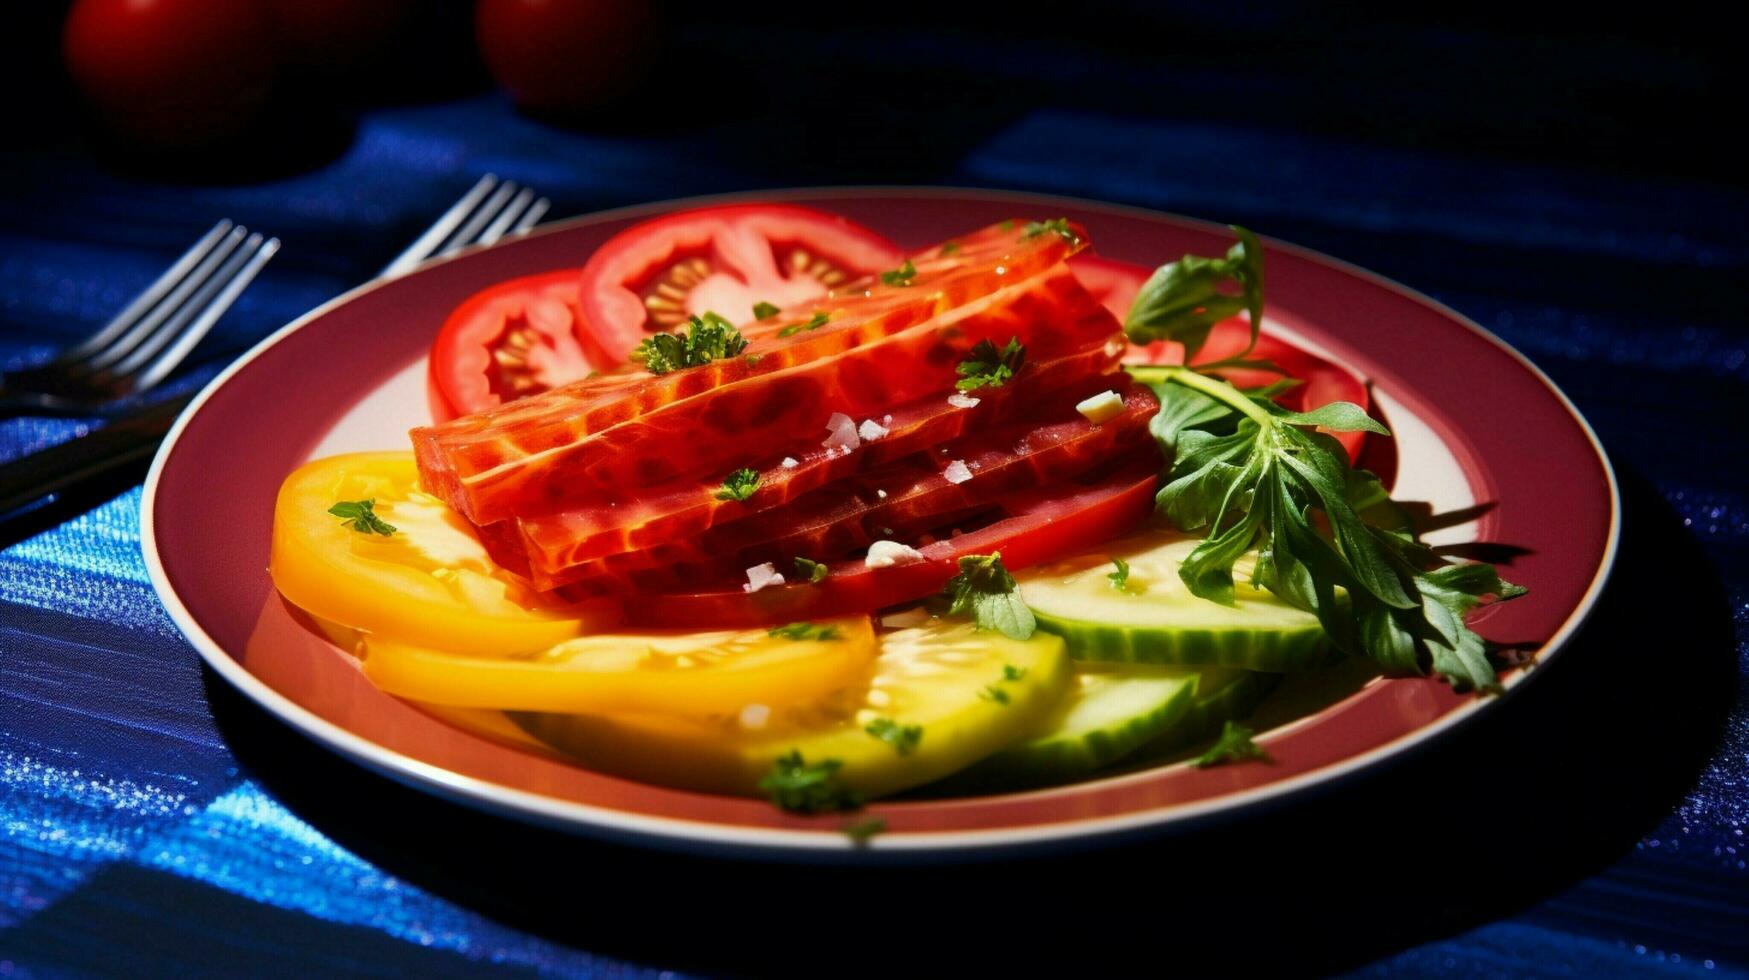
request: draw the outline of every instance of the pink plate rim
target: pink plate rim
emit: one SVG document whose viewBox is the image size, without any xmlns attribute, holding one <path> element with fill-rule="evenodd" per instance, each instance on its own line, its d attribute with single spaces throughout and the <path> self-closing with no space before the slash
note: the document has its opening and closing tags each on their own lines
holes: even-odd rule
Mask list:
<svg viewBox="0 0 1749 980">
<path fill-rule="evenodd" d="M 1435 719 L 1357 753 L 1250 786 L 1241 786 L 1190 802 L 1161 801 L 1126 812 L 1034 823 L 930 829 L 903 828 L 903 815 L 935 808 L 942 813 L 977 801 L 926 801 L 876 805 L 871 810 L 902 824 L 866 846 L 855 846 L 839 831 L 840 821 L 812 821 L 779 815 L 752 825 L 625 809 L 555 797 L 460 773 L 386 747 L 318 714 L 266 683 L 212 637 L 177 591 L 158 538 L 159 492 L 185 433 L 219 391 L 248 366 L 312 322 L 398 280 L 367 283 L 329 301 L 263 339 L 204 388 L 169 432 L 147 475 L 141 507 L 142 550 L 149 577 L 173 621 L 212 669 L 254 703 L 327 748 L 400 782 L 488 812 L 611 840 L 730 856 L 810 860 L 864 860 L 872 856 L 966 856 L 1038 850 L 1190 827 L 1213 815 L 1276 802 L 1355 774 L 1456 728 L 1499 699 L 1470 698 L 1444 705 Z M 1220 226 L 1159 211 L 1059 196 L 976 189 L 885 187 L 829 187 L 753 192 L 687 198 L 598 212 L 545 226 L 522 238 L 428 262 L 411 274 L 415 276 L 510 245 L 680 208 L 760 201 L 814 202 L 831 210 L 833 200 L 914 199 L 913 207 L 967 203 L 1101 213 L 1184 232 L 1215 233 Z M 1566 414 L 1594 455 L 1607 491 L 1607 525 L 1594 574 L 1541 647 L 1540 662 L 1559 653 L 1591 613 L 1615 560 L 1620 534 L 1620 501 L 1616 473 L 1590 425 L 1571 402 L 1539 368 L 1492 333 L 1448 307 L 1394 281 L 1305 248 L 1265 238 L 1270 251 L 1358 279 L 1480 337 L 1520 366 Z M 1108 785 L 1149 779 L 1151 770 L 1022 795 L 1044 802 L 1086 795 Z M 1509 676 L 1507 696 L 1540 670 Z M 1305 721 L 1287 727 L 1303 731 Z"/>
</svg>

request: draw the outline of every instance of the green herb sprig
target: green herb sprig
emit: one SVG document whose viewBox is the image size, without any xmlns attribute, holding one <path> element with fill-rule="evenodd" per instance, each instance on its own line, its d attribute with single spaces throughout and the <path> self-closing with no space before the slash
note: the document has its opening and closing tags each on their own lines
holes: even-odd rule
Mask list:
<svg viewBox="0 0 1749 980">
<path fill-rule="evenodd" d="M 823 626 L 809 622 L 796 622 L 768 630 L 768 636 L 775 638 L 781 637 L 799 641 L 803 640 L 828 641 L 840 639 L 840 635 L 837 626 Z"/>
<path fill-rule="evenodd" d="M 958 561 L 959 573 L 946 584 L 945 595 L 950 599 L 948 614 L 971 616 L 979 629 L 996 630 L 1013 639 L 1028 640 L 1036 629 L 1036 619 L 1022 598 L 1015 580 L 1002 563 L 999 551 L 988 555 L 961 556 Z"/>
<path fill-rule="evenodd" d="M 1250 551 L 1258 554 L 1252 581 L 1293 605 L 1314 613 L 1338 650 L 1370 659 L 1391 675 L 1436 673 L 1461 688 L 1487 692 L 1500 690 L 1486 642 L 1464 624 L 1464 616 L 1485 599 L 1507 600 L 1526 591 L 1500 578 L 1491 564 L 1450 564 L 1419 542 L 1373 473 L 1351 468 L 1345 449 L 1325 432 L 1390 433 L 1357 405 L 1339 401 L 1299 414 L 1273 402 L 1282 385 L 1246 392 L 1205 371 L 1239 362 L 1230 359 L 1196 368 L 1148 365 L 1131 373 L 1152 387 L 1162 405 L 1149 428 L 1171 462 L 1156 500 L 1157 510 L 1182 531 L 1205 530 L 1205 538 L 1180 566 L 1180 576 L 1193 594 L 1226 604 L 1234 603 L 1233 564 Z M 1222 260 L 1188 256 L 1160 268 L 1143 287 L 1130 311 L 1126 330 L 1135 341 L 1176 340 L 1186 345 L 1187 358 L 1201 348 L 1213 323 L 1243 308 L 1250 318 L 1253 344 L 1262 312 L 1262 256 L 1254 235 L 1235 227 L 1240 240 Z"/>
<path fill-rule="evenodd" d="M 1001 387 L 1021 371 L 1025 361 L 1025 347 L 1014 337 L 999 350 L 990 339 L 984 339 L 974 345 L 956 367 L 956 373 L 960 376 L 955 387 L 961 392 L 971 391 L 986 387 Z"/>
<path fill-rule="evenodd" d="M 914 280 L 918 273 L 912 261 L 908 257 L 899 268 L 881 273 L 880 278 L 883 283 L 889 286 L 904 287 L 912 285 Z"/>
<path fill-rule="evenodd" d="M 1026 224 L 1022 237 L 1025 241 L 1047 233 L 1054 233 L 1071 246 L 1078 245 L 1082 242 L 1082 236 L 1071 226 L 1066 218 L 1057 218 L 1042 222 L 1036 221 Z"/>
<path fill-rule="evenodd" d="M 1254 729 L 1230 719 L 1224 723 L 1222 732 L 1213 746 L 1190 763 L 1197 768 L 1206 768 L 1226 763 L 1252 760 L 1274 762 L 1268 753 L 1253 741 Z"/>
<path fill-rule="evenodd" d="M 758 788 L 767 794 L 775 806 L 788 811 L 808 814 L 858 809 L 863 801 L 861 794 L 843 785 L 837 776 L 843 764 L 840 760 L 830 758 L 807 764 L 799 750 L 793 750 L 774 761 L 769 772 L 758 781 Z"/>
<path fill-rule="evenodd" d="M 787 326 L 778 331 L 778 338 L 786 338 L 801 332 L 815 330 L 829 322 L 830 316 L 827 312 L 816 312 L 808 321 Z"/>
<path fill-rule="evenodd" d="M 386 536 L 392 535 L 398 531 L 396 527 L 385 522 L 374 512 L 374 498 L 356 501 L 344 501 L 336 503 L 328 509 L 328 513 L 343 519 L 343 526 L 359 533 Z"/>
<path fill-rule="evenodd" d="M 885 717 L 873 719 L 864 729 L 867 734 L 891 746 L 897 754 L 902 756 L 911 754 L 921 742 L 924 732 L 923 725 L 902 725 L 893 719 Z"/>
<path fill-rule="evenodd" d="M 731 473 L 714 494 L 715 499 L 725 501 L 747 501 L 759 487 L 761 481 L 758 472 L 750 468 L 742 468 Z"/>
<path fill-rule="evenodd" d="M 748 343 L 733 324 L 717 314 L 708 312 L 690 317 L 684 332 L 656 334 L 645 339 L 628 355 L 630 359 L 642 363 L 647 370 L 658 375 L 672 371 L 701 366 L 712 361 L 734 356 L 746 349 Z"/>
</svg>

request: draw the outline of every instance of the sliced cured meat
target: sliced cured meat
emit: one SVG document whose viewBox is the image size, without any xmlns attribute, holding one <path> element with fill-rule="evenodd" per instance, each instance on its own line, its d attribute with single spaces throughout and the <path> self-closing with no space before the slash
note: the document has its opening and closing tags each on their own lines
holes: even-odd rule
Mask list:
<svg viewBox="0 0 1749 980">
<path fill-rule="evenodd" d="M 721 480 L 682 480 L 649 489 L 627 488 L 574 505 L 514 518 L 499 530 L 507 547 L 524 552 L 518 562 L 534 564 L 550 574 L 591 559 L 661 544 L 730 521 L 779 507 L 805 492 L 866 468 L 1035 410 L 1041 398 L 1066 387 L 1083 388 L 1116 365 L 1118 349 L 1103 345 L 1052 360 L 1029 363 L 1007 384 L 952 399 L 940 390 L 872 418 L 888 433 L 846 454 L 822 446 L 823 428 L 795 446 L 768 447 L 741 462 L 758 473 L 757 490 L 745 502 L 720 498 Z"/>
<path fill-rule="evenodd" d="M 1017 422 L 991 428 L 861 472 L 798 497 L 793 503 L 661 545 L 551 572 L 535 567 L 534 584 L 542 590 L 586 578 L 618 580 L 640 589 L 671 590 L 676 583 L 739 580 L 745 568 L 771 561 L 787 574 L 798 556 L 821 562 L 841 559 L 883 538 L 916 543 L 918 534 L 965 515 L 978 513 L 1018 490 L 1061 482 L 1141 443 L 1158 404 L 1150 390 L 1120 375 L 1095 380 L 1097 388 L 1121 391 L 1124 406 L 1117 416 L 1096 424 L 1079 415 L 1074 407 L 1089 385 L 1058 396 L 1043 408 L 1041 421 Z"/>
<path fill-rule="evenodd" d="M 641 625 L 693 629 L 815 620 L 842 612 L 877 609 L 922 598 L 940 591 L 956 572 L 960 556 L 1000 552 L 1007 567 L 1015 569 L 1059 558 L 1130 530 L 1152 512 L 1160 462 L 1156 450 L 1144 446 L 1108 475 L 1018 492 L 999 501 L 997 519 L 975 531 L 919 546 L 922 559 L 883 567 L 871 567 L 856 558 L 830 564 L 829 573 L 821 582 L 791 582 L 750 593 L 738 588 L 666 594 L 648 594 L 625 607 L 628 620 Z M 570 597 L 589 595 L 590 590 L 567 588 L 559 592 Z"/>
<path fill-rule="evenodd" d="M 455 464 L 473 457 L 456 451 L 440 427 L 414 431 L 415 442 L 426 487 L 478 524 L 501 520 L 517 512 L 684 477 L 725 474 L 759 447 L 790 443 L 822 430 L 829 416 L 841 412 L 861 419 L 932 392 L 949 390 L 956 379 L 956 366 L 977 343 L 1019 341 L 1033 358 L 1048 359 L 1104 344 L 1117 334 L 1111 315 L 1087 294 L 1064 265 L 1043 275 L 1008 287 L 922 323 L 830 355 L 800 362 L 775 372 L 708 387 L 585 437 L 566 421 L 503 423 L 500 435 L 522 447 L 525 454 L 470 473 Z M 551 399 L 539 395 L 505 410 Z M 707 367 L 671 373 L 689 376 Z M 775 354 L 756 354 L 760 365 Z M 722 363 L 745 364 L 748 358 L 740 357 Z"/>
</svg>

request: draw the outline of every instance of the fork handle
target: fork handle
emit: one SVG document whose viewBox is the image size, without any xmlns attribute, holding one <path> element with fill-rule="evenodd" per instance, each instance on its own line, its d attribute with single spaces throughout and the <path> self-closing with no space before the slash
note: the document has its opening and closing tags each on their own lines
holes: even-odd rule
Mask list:
<svg viewBox="0 0 1749 980">
<path fill-rule="evenodd" d="M 121 418 L 94 431 L 5 464 L 0 464 L 0 516 L 36 500 L 136 464 L 151 457 L 176 419 L 193 398 L 190 394 L 163 401 Z"/>
</svg>

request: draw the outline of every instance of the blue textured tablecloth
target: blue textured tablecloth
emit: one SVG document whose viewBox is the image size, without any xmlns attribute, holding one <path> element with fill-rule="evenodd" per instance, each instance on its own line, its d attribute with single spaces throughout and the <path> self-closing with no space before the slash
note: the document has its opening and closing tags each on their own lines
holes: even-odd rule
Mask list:
<svg viewBox="0 0 1749 980">
<path fill-rule="evenodd" d="M 1737 684 L 1749 662 L 1749 470 L 1739 421 L 1749 400 L 1749 336 L 1742 319 L 1749 240 L 1749 194 L 1724 186 L 1471 159 L 1214 124 L 1168 124 L 1041 108 L 969 137 L 937 182 L 1067 193 L 1232 221 L 1329 252 L 1426 291 L 1494 330 L 1545 368 L 1589 416 L 1624 474 L 1635 594 L 1612 591 L 1609 635 L 1591 630 L 1510 728 L 1464 736 L 1425 766 L 1449 764 L 1450 775 L 1326 804 L 1319 835 L 1224 838 L 1253 859 L 1237 885 L 1185 880 L 1172 850 L 1108 869 L 1103 896 L 1022 889 L 962 950 L 1028 949 L 1055 934 L 1057 949 L 1143 942 L 1166 970 L 1185 949 L 1204 949 L 1188 962 L 1440 976 L 1740 973 L 1749 968 L 1749 712 Z M 226 693 L 177 634 L 151 591 L 140 559 L 137 486 L 74 516 L 55 512 L 7 532 L 0 573 L 0 974 L 219 972 L 612 975 L 664 969 L 892 973 L 930 961 L 897 956 L 916 921 L 903 878 L 872 886 L 824 871 L 789 879 L 741 941 L 712 928 L 745 902 L 733 870 L 693 882 L 685 865 L 639 856 L 546 857 L 512 843 L 533 831 L 453 812 L 331 762 Z M 265 332 L 365 278 L 481 171 L 519 179 L 555 197 L 556 213 L 823 177 L 757 168 L 678 137 L 587 135 L 518 118 L 495 96 L 448 103 L 368 111 L 340 156 L 300 175 L 231 185 L 184 186 L 112 175 L 71 151 L 8 154 L 11 191 L 0 199 L 0 362 L 15 367 L 91 330 L 220 215 L 282 237 L 286 247 L 202 349 L 203 364 L 177 382 L 190 387 Z M 79 421 L 0 421 L 0 461 L 82 431 Z M 787 933 L 794 916 L 819 903 L 843 906 L 835 959 Z M 1159 901 L 1159 927 L 1144 936 L 1104 934 L 1102 907 Z M 793 946 L 817 958 L 745 958 L 738 947 Z M 1402 823 L 1377 846 L 1340 826 Z M 1460 833 L 1430 815 L 1457 807 L 1472 824 Z M 518 881 L 486 853 L 530 862 Z M 1320 922 L 1316 935 L 1291 926 L 1302 914 Z M 915 890 L 958 887 L 950 873 Z M 1227 908 L 1197 908 L 1205 892 Z"/>
</svg>

